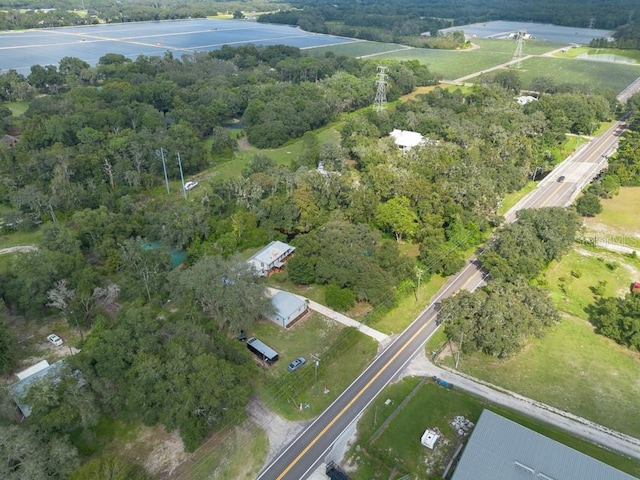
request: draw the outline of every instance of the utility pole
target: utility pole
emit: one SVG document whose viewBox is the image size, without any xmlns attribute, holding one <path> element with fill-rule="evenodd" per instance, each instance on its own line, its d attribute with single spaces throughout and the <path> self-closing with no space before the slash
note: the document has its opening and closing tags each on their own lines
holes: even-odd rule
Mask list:
<svg viewBox="0 0 640 480">
<path fill-rule="evenodd" d="M 185 200 L 187 199 L 187 192 L 185 188 L 185 184 L 184 180 L 183 171 L 181 160 L 179 152 L 177 154 L 177 158 L 180 172 L 182 187 L 182 189 Z"/>
<path fill-rule="evenodd" d="M 457 371 L 461 352 L 463 339 L 464 332 L 462 332 L 461 335 L 460 339 L 460 343 L 458 347 L 457 357 L 455 363 L 455 368 Z"/>
<path fill-rule="evenodd" d="M 314 354 L 310 354 L 311 357 L 314 362 L 314 395 L 318 394 L 317 393 L 317 379 L 318 367 L 320 362 L 320 358 Z"/>
<path fill-rule="evenodd" d="M 163 166 L 164 176 L 167 193 L 168 194 L 170 193 L 169 189 L 168 178 L 164 154 L 163 147 L 160 148 L 160 153 L 162 161 Z"/>
</svg>

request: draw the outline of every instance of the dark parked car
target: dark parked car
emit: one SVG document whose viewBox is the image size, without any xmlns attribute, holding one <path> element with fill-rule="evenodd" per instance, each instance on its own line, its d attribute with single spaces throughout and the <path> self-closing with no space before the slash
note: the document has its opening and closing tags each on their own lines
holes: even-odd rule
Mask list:
<svg viewBox="0 0 640 480">
<path fill-rule="evenodd" d="M 302 366 L 306 363 L 306 361 L 304 357 L 298 357 L 293 361 L 289 364 L 288 369 L 289 372 L 292 372 L 296 370 Z"/>
<path fill-rule="evenodd" d="M 557 182 L 561 183 L 562 182 L 565 180 L 565 176 L 560 176 L 559 178 L 558 176 Z"/>
</svg>

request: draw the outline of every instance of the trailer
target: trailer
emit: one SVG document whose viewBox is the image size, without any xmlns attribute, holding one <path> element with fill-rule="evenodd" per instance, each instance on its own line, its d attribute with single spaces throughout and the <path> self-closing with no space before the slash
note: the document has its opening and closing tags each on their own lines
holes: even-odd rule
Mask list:
<svg viewBox="0 0 640 480">
<path fill-rule="evenodd" d="M 247 345 L 248 349 L 266 363 L 272 363 L 278 360 L 278 353 L 258 339 L 254 337 L 247 340 Z"/>
</svg>

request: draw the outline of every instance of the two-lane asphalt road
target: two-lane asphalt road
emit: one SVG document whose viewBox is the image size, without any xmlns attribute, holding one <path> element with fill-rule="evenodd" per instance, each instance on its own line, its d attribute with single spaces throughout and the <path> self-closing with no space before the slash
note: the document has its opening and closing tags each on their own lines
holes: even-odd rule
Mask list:
<svg viewBox="0 0 640 480">
<path fill-rule="evenodd" d="M 435 320 L 436 314 L 435 303 L 439 300 L 450 296 L 462 288 L 472 291 L 484 284 L 483 273 L 473 257 L 465 268 L 449 280 L 434 299 L 433 303 L 400 335 L 385 349 L 363 373 L 308 427 L 289 444 L 260 474 L 257 480 L 299 480 L 307 478 L 318 465 L 337 438 L 359 415 L 377 395 L 409 362 L 424 346 L 425 342 L 437 327 Z M 616 148 L 619 134 L 625 127 L 623 122 L 617 122 L 603 134 L 582 147 L 560 165 L 529 194 L 505 215 L 507 223 L 514 221 L 518 209 L 548 206 L 568 206 L 575 198 L 581 189 L 593 179 L 606 164 L 606 159 Z M 562 181 L 557 180 L 562 176 Z"/>
</svg>

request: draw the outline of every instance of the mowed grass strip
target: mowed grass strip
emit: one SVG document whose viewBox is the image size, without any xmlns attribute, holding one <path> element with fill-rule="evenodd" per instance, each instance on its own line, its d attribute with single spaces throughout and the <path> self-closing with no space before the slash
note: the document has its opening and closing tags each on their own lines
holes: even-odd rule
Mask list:
<svg viewBox="0 0 640 480">
<path fill-rule="evenodd" d="M 410 474 L 419 479 L 433 478 L 441 472 L 460 440 L 450 423 L 455 416 L 461 415 L 476 423 L 483 409 L 489 409 L 524 426 L 633 475 L 640 475 L 640 466 L 637 462 L 580 439 L 550 425 L 486 401 L 455 388 L 447 390 L 429 381 L 420 388 L 412 399 L 398 412 L 398 407 L 421 380 L 416 377 L 408 377 L 384 390 L 366 411 L 358 425 L 358 440 L 347 456 L 358 465 L 358 471 L 350 474 L 354 480 L 368 480 L 372 478 L 388 478 L 390 471 L 396 468 L 398 473 Z M 438 427 L 443 435 L 434 452 L 419 444 L 424 429 Z M 373 444 L 371 440 L 378 428 L 390 415 L 396 416 Z"/>
</svg>

